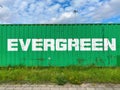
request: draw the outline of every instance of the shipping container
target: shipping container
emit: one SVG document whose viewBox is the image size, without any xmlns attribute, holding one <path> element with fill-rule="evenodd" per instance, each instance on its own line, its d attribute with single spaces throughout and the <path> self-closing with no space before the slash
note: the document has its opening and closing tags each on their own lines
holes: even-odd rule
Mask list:
<svg viewBox="0 0 120 90">
<path fill-rule="evenodd" d="M 93 66 L 91 65 L 98 66 L 120 66 L 120 24 L 41 24 L 29 25 L 31 24 L 19 25 L 13 25 L 10 24 L 6 25 L 0 25 L 0 67 L 15 66 L 66 66 L 74 65 L 81 66 Z"/>
</svg>

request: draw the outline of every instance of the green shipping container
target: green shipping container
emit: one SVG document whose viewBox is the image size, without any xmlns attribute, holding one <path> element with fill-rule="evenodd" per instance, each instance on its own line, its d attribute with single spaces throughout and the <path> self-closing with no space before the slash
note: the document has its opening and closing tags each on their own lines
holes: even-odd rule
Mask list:
<svg viewBox="0 0 120 90">
<path fill-rule="evenodd" d="M 45 25 L 0 25 L 0 65 L 1 67 L 12 66 L 20 66 L 18 65 L 27 66 L 68 66 L 70 65 L 87 66 L 93 65 L 98 66 L 120 66 L 120 24 L 63 24 L 47 25 L 43 24 Z"/>
</svg>

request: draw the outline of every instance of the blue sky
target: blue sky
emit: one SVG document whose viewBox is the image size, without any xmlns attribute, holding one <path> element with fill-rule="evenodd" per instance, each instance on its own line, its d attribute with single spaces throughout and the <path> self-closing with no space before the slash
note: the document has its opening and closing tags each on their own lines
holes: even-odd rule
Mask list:
<svg viewBox="0 0 120 90">
<path fill-rule="evenodd" d="M 119 23 L 120 21 L 120 0 L 0 0 L 0 23 L 3 24 L 59 24 L 57 23 L 62 24 L 66 23 L 70 24 L 79 23 Z M 77 13 L 72 12 L 77 9 Z"/>
</svg>

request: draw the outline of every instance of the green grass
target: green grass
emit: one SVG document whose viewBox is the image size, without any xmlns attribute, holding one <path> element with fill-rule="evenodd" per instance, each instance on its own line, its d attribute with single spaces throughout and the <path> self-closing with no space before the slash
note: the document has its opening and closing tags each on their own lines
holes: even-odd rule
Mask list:
<svg viewBox="0 0 120 90">
<path fill-rule="evenodd" d="M 116 84 L 120 83 L 120 68 L 118 67 L 114 68 L 110 67 L 80 67 L 72 66 L 70 67 L 43 67 L 14 67 L 0 68 L 0 84 L 6 84 L 4 83 L 13 84 L 49 84 L 54 83 L 59 85 L 63 85 L 67 83 L 73 84 L 90 83 L 111 83 Z"/>
</svg>

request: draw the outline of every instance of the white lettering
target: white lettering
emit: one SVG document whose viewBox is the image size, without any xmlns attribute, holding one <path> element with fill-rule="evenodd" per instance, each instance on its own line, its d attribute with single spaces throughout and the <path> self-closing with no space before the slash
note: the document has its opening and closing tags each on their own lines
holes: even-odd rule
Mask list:
<svg viewBox="0 0 120 90">
<path fill-rule="evenodd" d="M 53 51 L 55 50 L 54 42 L 54 39 L 44 39 L 44 51 L 48 51 L 48 48 L 52 49 L 50 50 Z"/>
<path fill-rule="evenodd" d="M 43 42 L 42 44 L 43 39 L 32 39 L 32 50 L 35 51 L 42 51 L 43 49 L 42 50 Z"/>
<path fill-rule="evenodd" d="M 88 38 L 76 39 L 78 38 L 73 39 L 69 38 L 71 39 L 25 39 L 27 40 L 23 39 L 8 39 L 7 42 L 8 47 L 7 45 L 8 52 L 9 51 L 17 51 L 21 49 L 23 51 L 28 51 L 28 49 L 32 50 L 33 51 L 65 51 L 69 50 L 67 51 L 72 51 L 74 47 L 75 52 L 76 51 L 108 51 L 110 49 L 112 51 L 116 51 L 116 39 L 114 38 L 111 39 L 111 41 L 107 38 L 91 38 L 93 39 Z"/>
<path fill-rule="evenodd" d="M 66 51 L 67 49 L 66 42 L 68 41 L 65 39 L 56 39 L 56 51 Z"/>
<path fill-rule="evenodd" d="M 18 51 L 18 47 L 17 49 L 18 46 L 18 42 L 17 44 L 18 40 L 19 39 L 8 39 L 8 51 Z"/>
<path fill-rule="evenodd" d="M 92 51 L 103 51 L 103 46 L 102 48 L 103 44 L 103 39 L 92 39 Z"/>
<path fill-rule="evenodd" d="M 110 47 L 111 50 L 114 51 L 116 50 L 116 40 L 117 39 L 113 38 L 111 44 L 110 42 L 106 37 L 104 40 L 104 50 L 107 51 L 108 51 L 108 47 Z"/>
<path fill-rule="evenodd" d="M 91 46 L 90 40 L 91 42 L 90 38 L 86 39 L 80 39 L 80 50 L 83 51 L 90 51 L 91 49 L 90 45 Z"/>
<path fill-rule="evenodd" d="M 75 49 L 75 51 L 79 51 L 79 39 L 68 39 L 68 51 L 72 51 L 72 47 L 76 48 Z"/>
<path fill-rule="evenodd" d="M 30 44 L 31 39 L 27 39 L 25 44 L 23 40 L 24 39 L 19 39 L 20 44 L 23 51 L 27 51 L 28 49 L 28 47 Z"/>
</svg>

